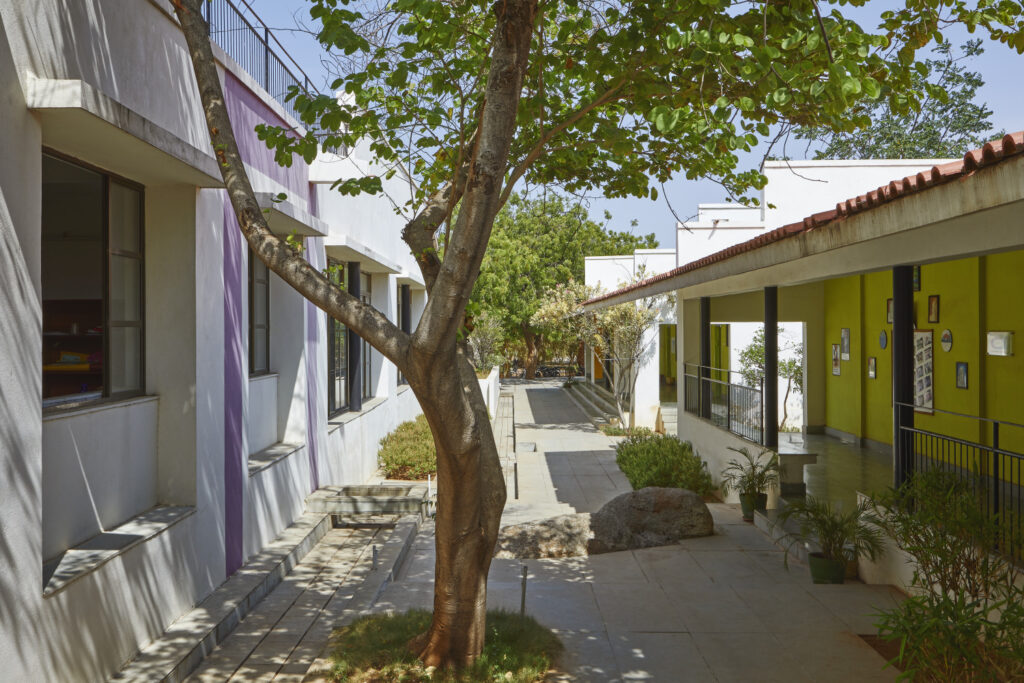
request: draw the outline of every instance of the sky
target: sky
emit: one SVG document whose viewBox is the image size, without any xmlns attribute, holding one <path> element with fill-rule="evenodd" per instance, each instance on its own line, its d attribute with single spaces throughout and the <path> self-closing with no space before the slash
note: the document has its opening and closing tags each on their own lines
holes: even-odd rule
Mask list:
<svg viewBox="0 0 1024 683">
<path fill-rule="evenodd" d="M 648 199 L 610 199 L 597 198 L 590 201 L 590 214 L 596 220 L 600 220 L 605 210 L 613 215 L 610 227 L 640 234 L 655 233 L 662 247 L 674 248 L 676 222 L 668 203 L 683 220 L 695 215 L 698 203 L 723 202 L 726 197 L 721 187 L 710 181 L 703 180 L 689 181 L 681 177 L 665 185 L 667 191 L 655 201 Z M 1003 45 L 986 40 L 984 54 L 966 63 L 967 69 L 981 73 L 985 85 L 978 91 L 977 100 L 985 103 L 992 111 L 993 130 L 1024 131 L 1024 89 L 1019 86 L 1020 73 L 1024 67 L 1024 56 Z M 308 11 L 309 3 L 304 0 L 248 0 L 249 5 L 266 23 L 296 61 L 322 91 L 326 91 L 329 79 L 320 62 L 324 51 L 310 34 L 296 29 L 302 23 L 309 24 Z M 867 3 L 866 7 L 852 9 L 852 16 L 866 26 L 876 14 L 897 3 L 884 0 Z M 740 158 L 741 167 L 757 167 L 764 153 L 763 148 Z M 971 37 L 965 29 L 958 27 L 946 34 L 958 46 Z M 799 158 L 803 152 L 803 145 L 792 144 L 787 150 L 789 158 Z M 635 218 L 637 225 L 631 228 L 630 224 Z M 847 5 L 843 12 L 851 12 Z"/>
</svg>

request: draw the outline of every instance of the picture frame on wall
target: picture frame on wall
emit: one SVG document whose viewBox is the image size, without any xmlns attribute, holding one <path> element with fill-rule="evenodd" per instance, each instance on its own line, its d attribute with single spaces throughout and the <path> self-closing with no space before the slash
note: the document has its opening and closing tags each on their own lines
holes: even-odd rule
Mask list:
<svg viewBox="0 0 1024 683">
<path fill-rule="evenodd" d="M 867 367 L 868 365 L 868 379 L 876 379 L 877 364 L 876 357 L 869 357 Z"/>
<path fill-rule="evenodd" d="M 928 298 L 928 323 L 940 323 L 940 299 L 939 295 L 930 295 Z"/>
<path fill-rule="evenodd" d="M 840 360 L 840 344 L 832 344 L 832 374 L 835 376 L 839 376 L 841 371 Z"/>
<path fill-rule="evenodd" d="M 920 266 L 913 266 L 912 271 L 912 275 L 913 291 L 917 292 L 921 291 L 921 270 Z"/>
<path fill-rule="evenodd" d="M 886 320 L 888 324 L 892 324 L 894 319 L 893 314 L 893 299 L 888 297 L 886 307 Z"/>
<path fill-rule="evenodd" d="M 915 397 L 914 402 L 915 412 L 930 414 L 934 413 L 934 388 L 933 384 L 934 370 L 933 345 L 933 331 L 929 329 L 915 329 L 913 335 Z"/>
<path fill-rule="evenodd" d="M 845 361 L 850 360 L 851 348 L 851 337 L 850 328 L 841 328 L 841 359 Z"/>
<path fill-rule="evenodd" d="M 959 389 L 968 389 L 968 362 L 956 362 L 956 387 Z"/>
</svg>

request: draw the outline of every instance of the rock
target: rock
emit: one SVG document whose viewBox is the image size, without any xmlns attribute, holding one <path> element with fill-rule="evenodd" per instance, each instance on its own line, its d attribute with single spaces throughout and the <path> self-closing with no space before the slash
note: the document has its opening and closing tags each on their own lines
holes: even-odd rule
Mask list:
<svg viewBox="0 0 1024 683">
<path fill-rule="evenodd" d="M 713 521 L 709 510 L 701 497 L 692 491 L 675 488 L 649 487 L 617 496 L 592 515 L 590 521 L 593 537 L 588 544 L 588 554 L 594 554 L 672 544 L 685 538 L 713 535 Z"/>
<path fill-rule="evenodd" d="M 583 556 L 587 554 L 588 543 L 593 537 L 590 526 L 590 513 L 563 515 L 539 521 L 507 526 L 500 530 L 494 557 L 528 559 Z"/>
<path fill-rule="evenodd" d="M 650 487 L 617 496 L 596 512 L 564 515 L 539 521 L 507 526 L 500 530 L 494 557 L 527 559 L 571 557 L 672 544 L 686 538 L 712 535 L 713 519 L 701 496 L 685 489 Z"/>
</svg>

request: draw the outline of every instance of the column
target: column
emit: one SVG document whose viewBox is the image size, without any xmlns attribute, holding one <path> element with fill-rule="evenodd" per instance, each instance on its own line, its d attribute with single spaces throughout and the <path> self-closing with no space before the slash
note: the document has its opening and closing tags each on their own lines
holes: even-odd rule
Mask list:
<svg viewBox="0 0 1024 683">
<path fill-rule="evenodd" d="M 765 356 L 763 397 L 764 413 L 764 423 L 762 427 L 762 441 L 765 448 L 778 449 L 778 443 L 778 298 L 777 287 L 764 287 L 764 348 Z"/>
<path fill-rule="evenodd" d="M 711 383 L 707 381 L 710 377 L 711 350 L 710 331 L 710 297 L 700 297 L 700 362 L 699 374 L 700 394 L 700 416 L 709 420 L 711 416 Z"/>
<path fill-rule="evenodd" d="M 893 401 L 893 449 L 894 483 L 897 487 L 907 481 L 914 469 L 911 433 L 902 433 L 901 427 L 914 427 L 914 412 L 912 406 L 914 398 L 913 299 L 912 266 L 906 265 L 893 267 L 893 323 L 891 345 L 892 351 Z"/>
</svg>

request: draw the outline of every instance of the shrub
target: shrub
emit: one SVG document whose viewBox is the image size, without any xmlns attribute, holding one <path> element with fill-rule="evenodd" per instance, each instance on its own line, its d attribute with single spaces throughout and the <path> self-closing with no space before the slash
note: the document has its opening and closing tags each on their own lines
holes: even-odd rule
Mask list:
<svg viewBox="0 0 1024 683">
<path fill-rule="evenodd" d="M 381 440 L 378 459 L 386 477 L 392 479 L 419 480 L 436 474 L 437 466 L 436 451 L 432 434 L 424 416 L 420 415 L 415 420 L 402 423 L 396 429 Z"/>
<path fill-rule="evenodd" d="M 628 437 L 616 446 L 616 461 L 634 489 L 652 486 L 680 488 L 691 490 L 703 496 L 711 496 L 715 488 L 706 465 L 693 451 L 691 444 L 666 435 L 642 435 Z"/>
<path fill-rule="evenodd" d="M 989 514 L 982 506 L 987 490 L 981 477 L 976 481 L 957 479 L 951 475 L 935 471 L 915 474 L 905 486 L 878 500 L 882 527 L 898 546 L 916 559 L 916 568 L 911 584 L 911 596 L 898 606 L 880 613 L 880 637 L 900 644 L 900 652 L 894 662 L 904 669 L 905 677 L 926 681 L 1004 681 L 1024 679 L 1024 576 L 1020 567 L 992 550 L 997 547 L 1021 549 L 1022 538 L 1014 519 Z"/>
<path fill-rule="evenodd" d="M 412 610 L 404 614 L 366 616 L 337 631 L 332 641 L 333 680 L 360 683 L 400 681 L 441 681 L 445 682 L 506 681 L 514 683 L 530 683 L 543 680 L 563 648 L 556 636 L 532 618 L 498 610 L 487 611 L 487 636 L 482 655 L 472 665 L 461 671 L 429 672 L 414 656 L 408 647 L 409 640 L 429 628 L 431 614 L 423 610 Z"/>
<path fill-rule="evenodd" d="M 634 427 L 632 428 L 604 423 L 599 425 L 598 428 L 602 433 L 608 436 L 653 436 L 654 432 L 648 428 L 644 427 Z"/>
</svg>

